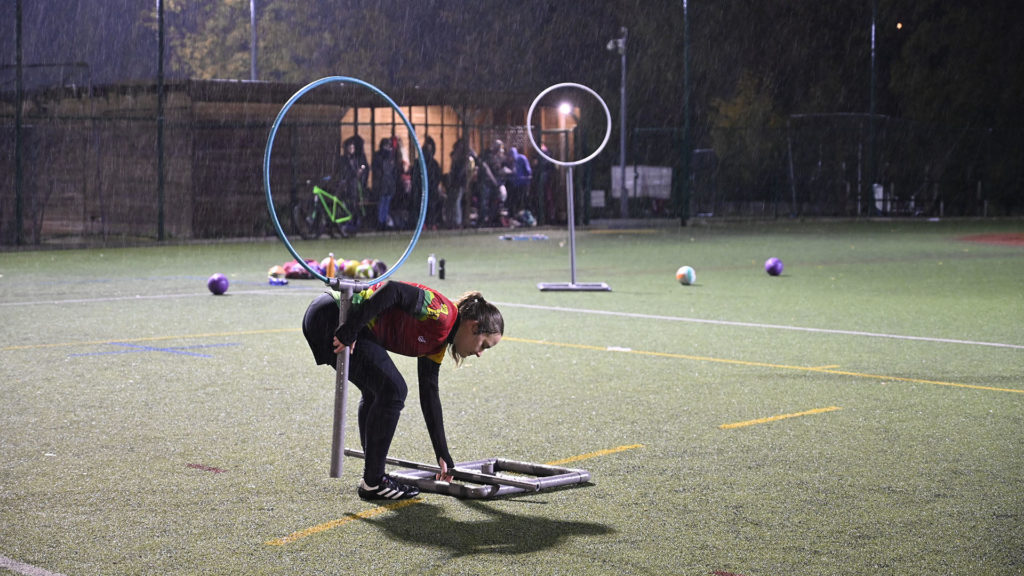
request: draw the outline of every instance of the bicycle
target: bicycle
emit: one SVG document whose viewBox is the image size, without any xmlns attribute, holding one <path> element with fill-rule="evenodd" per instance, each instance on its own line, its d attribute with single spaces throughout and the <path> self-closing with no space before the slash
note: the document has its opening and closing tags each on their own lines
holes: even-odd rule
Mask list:
<svg viewBox="0 0 1024 576">
<path fill-rule="evenodd" d="M 292 217 L 301 237 L 306 240 L 319 238 L 325 230 L 334 238 L 336 234 L 345 239 L 356 234 L 355 217 L 343 200 L 332 194 L 320 185 L 328 182 L 332 179 L 328 176 L 315 183 L 311 180 L 306 180 L 306 185 L 312 185 L 311 196 L 296 199 L 292 207 Z"/>
</svg>

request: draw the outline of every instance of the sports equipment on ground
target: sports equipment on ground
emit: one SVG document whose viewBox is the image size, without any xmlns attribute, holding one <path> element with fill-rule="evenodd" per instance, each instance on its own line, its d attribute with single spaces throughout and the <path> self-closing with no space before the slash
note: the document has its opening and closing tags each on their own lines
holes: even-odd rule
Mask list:
<svg viewBox="0 0 1024 576">
<path fill-rule="evenodd" d="M 393 471 L 389 475 L 392 480 L 415 486 L 422 491 L 469 499 L 490 498 L 525 492 L 537 492 L 546 489 L 564 487 L 591 482 L 589 471 L 555 465 L 515 461 L 495 458 L 458 463 L 447 471 L 455 478 L 452 482 L 437 480 L 436 475 L 441 471 L 438 466 L 388 457 L 384 460 L 387 464 L 408 467 L 409 470 Z M 352 457 L 365 458 L 364 452 L 345 448 L 344 455 Z M 511 474 L 499 474 L 504 471 Z"/>
<path fill-rule="evenodd" d="M 211 293 L 215 295 L 221 295 L 225 293 L 229 286 L 229 282 L 226 276 L 221 273 L 215 273 L 207 280 L 207 286 Z"/>
<path fill-rule="evenodd" d="M 782 272 L 784 267 L 782 262 L 779 258 L 775 257 L 771 257 L 765 262 L 764 266 L 767 273 L 772 276 L 779 276 Z"/>
<path fill-rule="evenodd" d="M 683 285 L 691 285 L 695 283 L 696 277 L 695 270 L 689 266 L 682 266 L 677 270 L 676 275 L 677 280 Z"/>
</svg>

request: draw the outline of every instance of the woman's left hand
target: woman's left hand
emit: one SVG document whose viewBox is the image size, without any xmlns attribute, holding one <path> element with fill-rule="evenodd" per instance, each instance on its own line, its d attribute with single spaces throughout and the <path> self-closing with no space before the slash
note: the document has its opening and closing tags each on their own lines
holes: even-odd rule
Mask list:
<svg viewBox="0 0 1024 576">
<path fill-rule="evenodd" d="M 435 479 L 446 482 L 451 482 L 455 477 L 449 472 L 448 466 L 444 458 L 438 458 L 438 462 L 441 470 L 439 474 L 435 475 Z"/>
</svg>

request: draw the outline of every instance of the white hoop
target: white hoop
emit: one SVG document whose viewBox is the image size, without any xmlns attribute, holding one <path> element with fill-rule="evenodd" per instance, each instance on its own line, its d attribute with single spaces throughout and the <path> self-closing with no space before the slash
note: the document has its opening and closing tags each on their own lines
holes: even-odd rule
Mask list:
<svg viewBox="0 0 1024 576">
<path fill-rule="evenodd" d="M 577 83 L 560 83 L 551 86 L 540 93 L 531 104 L 526 121 L 530 143 L 540 156 L 558 166 L 569 167 L 577 166 L 588 162 L 597 156 L 604 148 L 610 139 L 612 128 L 612 117 L 606 104 L 596 92 L 588 87 Z M 596 98 L 603 108 L 606 115 L 607 124 L 605 137 L 600 146 L 590 155 L 582 159 L 570 162 L 556 160 L 544 153 L 534 139 L 531 120 L 534 110 L 541 98 L 555 89 L 569 87 L 581 89 L 589 93 Z"/>
</svg>

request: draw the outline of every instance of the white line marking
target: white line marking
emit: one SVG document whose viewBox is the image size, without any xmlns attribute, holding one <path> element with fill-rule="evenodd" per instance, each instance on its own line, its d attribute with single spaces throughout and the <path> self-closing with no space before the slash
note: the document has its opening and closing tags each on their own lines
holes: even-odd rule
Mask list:
<svg viewBox="0 0 1024 576">
<path fill-rule="evenodd" d="M 871 332 L 756 323 L 622 312 L 503 302 L 495 302 L 495 304 L 507 307 L 634 318 L 728 326 L 805 332 L 902 340 L 1002 348 L 1024 350 L 1024 345 L 1004 343 L 878 333 Z M 201 297 L 212 297 L 208 292 L 171 295 L 141 295 L 117 297 L 17 302 L 0 302 L 0 307 L 15 306 L 79 304 L 85 303 Z M 324 287 L 298 287 L 290 289 L 272 288 L 267 289 L 229 292 L 228 295 L 298 295 L 307 296 L 312 293 L 324 291 Z"/>
<path fill-rule="evenodd" d="M 816 328 L 782 325 L 693 318 L 585 309 L 502 302 L 494 302 L 500 306 L 562 312 L 567 312 L 602 315 L 632 318 L 694 323 L 728 326 L 769 329 L 867 337 L 954 344 L 982 346 L 1024 350 L 1024 345 L 953 339 L 902 335 L 845 330 Z"/>
<path fill-rule="evenodd" d="M 6 569 L 27 576 L 63 576 L 63 575 L 45 570 L 31 565 L 25 564 L 0 555 L 0 568 Z"/>
</svg>

